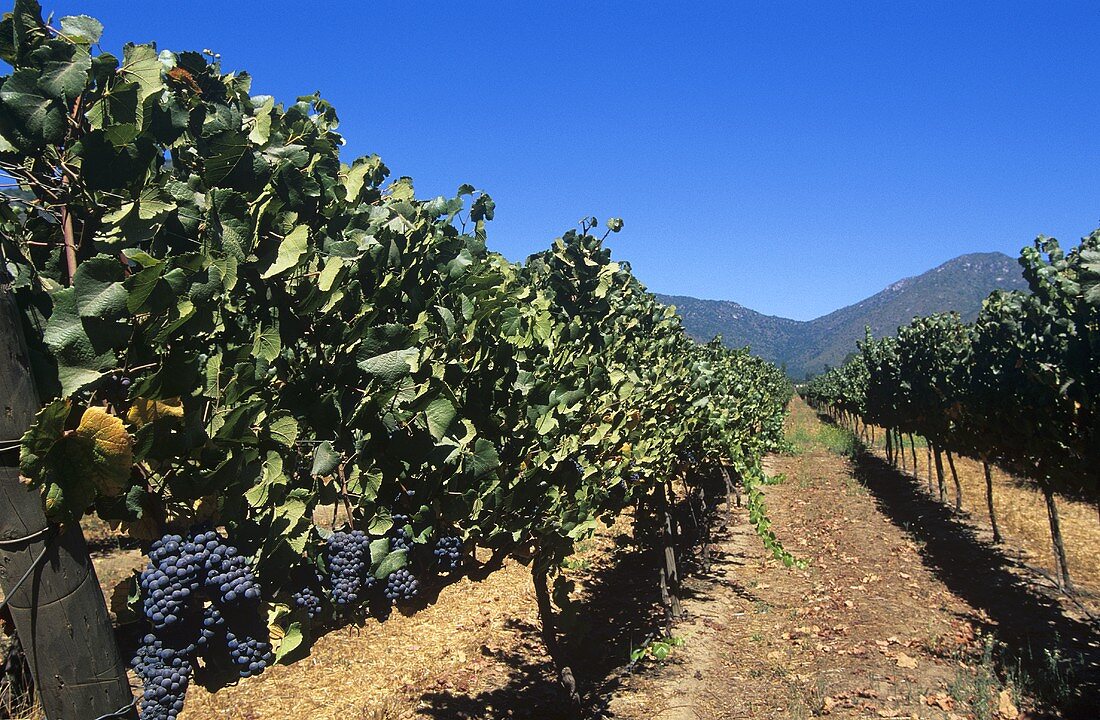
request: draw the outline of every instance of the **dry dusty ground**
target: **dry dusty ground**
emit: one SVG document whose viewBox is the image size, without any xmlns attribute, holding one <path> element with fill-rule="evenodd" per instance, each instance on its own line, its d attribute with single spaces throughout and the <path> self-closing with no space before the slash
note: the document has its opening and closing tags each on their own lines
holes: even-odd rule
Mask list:
<svg viewBox="0 0 1100 720">
<path fill-rule="evenodd" d="M 990 547 L 984 532 L 927 497 L 922 484 L 895 471 L 872 454 L 849 458 L 850 436 L 822 422 L 796 399 L 788 429 L 798 452 L 769 458 L 767 471 L 784 479 L 767 488 L 768 507 L 780 539 L 808 566 L 789 570 L 766 554 L 741 508 L 719 530 L 711 571 L 690 576 L 685 593 L 688 616 L 673 632 L 683 642 L 664 662 L 648 661 L 627 669 L 628 654 L 662 626 L 651 557 L 632 544 L 630 518 L 602 532 L 569 561 L 568 576 L 578 582 L 578 627 L 566 651 L 593 715 L 629 720 L 739 718 L 881 717 L 989 720 L 1014 717 L 1067 717 L 1100 718 L 1097 686 L 1098 625 L 1082 609 L 1054 593 L 1020 561 L 1021 553 Z M 395 720 L 399 718 L 581 718 L 563 699 L 538 634 L 535 600 L 528 568 L 511 561 L 489 575 L 433 589 L 418 612 L 336 629 L 319 638 L 307 658 L 213 693 L 194 685 L 182 720 Z M 1092 527 L 1082 520 L 1066 541 L 1084 551 L 1071 558 L 1079 585 L 1096 588 L 1095 546 L 1099 534 L 1094 514 Z M 136 550 L 113 548 L 100 538 L 95 559 L 106 588 L 141 562 Z M 1021 509 L 1023 533 L 1010 528 L 1011 508 L 1028 504 L 1013 484 L 1003 481 L 1004 525 L 1010 540 L 1039 536 Z M 1046 655 L 1078 663 L 1072 672 Z M 1038 564 L 1041 551 L 1023 551 Z M 976 506 L 982 495 L 967 486 Z"/>
<path fill-rule="evenodd" d="M 617 718 L 806 718 L 821 715 L 833 717 L 977 718 L 1055 716 L 1052 705 L 1061 705 L 1065 717 L 1100 718 L 1097 679 L 1100 627 L 1073 603 L 1044 589 L 1045 582 L 984 541 L 982 534 L 923 493 L 923 485 L 897 472 L 871 454 L 849 459 L 850 436 L 817 420 L 810 409 L 796 399 L 788 426 L 798 454 L 769 458 L 769 472 L 786 476 L 782 483 L 768 488 L 768 505 L 779 536 L 794 553 L 809 562 L 807 570 L 785 570 L 764 556 L 750 530 L 736 525 L 720 546 L 723 556 L 712 577 L 693 579 L 696 597 L 686 603 L 695 618 L 676 629 L 686 640 L 678 661 L 646 678 L 634 692 L 622 694 L 611 703 Z M 1074 672 L 1046 661 L 1047 654 L 1077 661 Z M 1090 534 L 1084 525 L 1076 540 L 1096 548 L 1095 520 Z M 1078 574 L 1084 585 L 1095 583 L 1086 566 Z"/>
<path fill-rule="evenodd" d="M 1057 576 L 1043 494 L 1033 486 L 993 466 L 994 508 L 1006 553 L 1051 579 Z M 1056 500 L 1071 574 L 1083 602 L 1089 606 L 1094 615 L 1100 613 L 1100 552 L 1096 551 L 1100 525 L 1096 506 L 1060 497 Z M 986 489 L 981 462 L 960 456 L 955 463 L 963 490 L 963 513 L 985 533 L 982 538 L 992 540 L 985 495 Z M 904 471 L 921 479 L 927 484 L 935 475 L 923 439 L 915 438 L 915 452 L 907 442 Z M 878 427 L 873 452 L 881 458 L 886 457 L 882 430 Z M 949 467 L 944 462 L 949 502 L 954 503 L 954 490 Z"/>
</svg>

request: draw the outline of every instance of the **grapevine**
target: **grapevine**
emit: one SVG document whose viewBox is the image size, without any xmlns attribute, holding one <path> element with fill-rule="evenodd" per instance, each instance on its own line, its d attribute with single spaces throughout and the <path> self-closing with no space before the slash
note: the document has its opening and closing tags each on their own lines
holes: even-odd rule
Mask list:
<svg viewBox="0 0 1100 720">
<path fill-rule="evenodd" d="M 284 105 L 252 92 L 248 73 L 224 71 L 217 57 L 130 43 L 118 57 L 97 50 L 98 31 L 52 33 L 35 2 L 19 0 L 18 36 L 0 50 L 13 72 L 0 80 L 0 167 L 20 188 L 0 197 L 0 251 L 13 288 L 46 402 L 21 444 L 20 473 L 40 490 L 48 517 L 62 523 L 93 512 L 150 547 L 150 565 L 137 581 L 141 611 L 154 629 L 137 660 L 151 691 L 149 712 L 175 712 L 196 654 L 229 651 L 238 675 L 254 675 L 310 639 L 326 622 L 350 620 L 379 598 L 403 603 L 419 594 L 419 546 L 435 536 L 434 565 L 453 578 L 461 568 L 463 541 L 525 556 L 536 547 L 535 572 L 545 580 L 597 526 L 647 502 L 671 478 L 699 481 L 687 460 L 727 469 L 750 488 L 763 477 L 759 459 L 782 444 L 782 423 L 791 385 L 777 368 L 717 341 L 701 346 L 687 337 L 673 308 L 662 306 L 606 244 L 624 223 L 588 217 L 521 264 L 512 262 L 487 247 L 496 204 L 488 194 L 462 184 L 451 197 L 419 198 L 409 177 L 394 178 L 378 156 L 343 161 L 336 109 L 316 93 Z M 769 527 L 760 492 L 749 492 L 752 519 L 768 547 L 789 562 Z M 341 526 L 315 521 L 321 508 L 343 510 Z M 253 626 L 266 610 L 278 628 Z M 176 531 L 204 523 L 209 527 L 191 536 Z"/>
</svg>

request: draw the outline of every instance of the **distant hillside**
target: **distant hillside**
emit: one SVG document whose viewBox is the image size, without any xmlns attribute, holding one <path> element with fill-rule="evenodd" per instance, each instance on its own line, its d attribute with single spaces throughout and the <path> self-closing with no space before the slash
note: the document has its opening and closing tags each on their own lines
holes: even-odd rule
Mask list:
<svg viewBox="0 0 1100 720">
<path fill-rule="evenodd" d="M 799 321 L 762 314 L 730 301 L 702 300 L 684 296 L 657 295 L 663 302 L 676 306 L 689 333 L 698 340 L 706 341 L 721 333 L 725 343 L 732 347 L 751 346 L 755 354 L 787 367 L 788 373 L 796 380 L 821 371 L 827 366 L 839 366 L 863 336 L 865 327 L 870 326 L 875 335 L 893 334 L 899 326 L 908 324 L 913 317 L 955 310 L 968 321 L 976 317 L 984 299 L 995 289 L 1026 289 L 1018 262 L 1006 255 L 995 252 L 962 255 L 918 276 L 900 280 L 870 298 L 810 321 Z"/>
</svg>

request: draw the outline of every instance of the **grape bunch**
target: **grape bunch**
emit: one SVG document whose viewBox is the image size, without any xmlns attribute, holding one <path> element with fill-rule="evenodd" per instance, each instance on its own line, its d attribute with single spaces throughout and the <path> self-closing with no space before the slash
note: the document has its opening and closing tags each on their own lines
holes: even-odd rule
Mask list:
<svg viewBox="0 0 1100 720">
<path fill-rule="evenodd" d="M 305 584 L 292 594 L 292 600 L 295 607 L 304 610 L 310 619 L 318 617 L 323 612 L 323 605 L 321 597 L 312 585 Z"/>
<path fill-rule="evenodd" d="M 245 678 L 261 673 L 273 659 L 272 646 L 257 632 L 237 631 L 241 634 L 235 633 L 231 630 L 226 630 L 226 638 L 231 660 L 238 670 L 240 677 Z"/>
<path fill-rule="evenodd" d="M 390 538 L 390 547 L 391 551 L 405 550 L 407 552 L 411 550 L 413 545 L 412 537 L 407 528 L 409 521 L 409 516 L 402 514 L 396 514 L 392 516 L 393 522 L 393 526 Z"/>
<path fill-rule="evenodd" d="M 260 599 L 260 588 L 245 558 L 237 553 L 236 548 L 222 545 L 210 553 L 207 564 L 208 572 L 206 583 L 208 588 L 217 590 L 222 603 L 231 604 L 239 600 L 254 601 Z"/>
<path fill-rule="evenodd" d="M 387 579 L 387 583 L 384 593 L 386 598 L 393 602 L 400 602 L 410 600 L 416 597 L 419 589 L 419 583 L 408 569 L 402 568 L 390 574 Z"/>
<path fill-rule="evenodd" d="M 133 666 L 143 685 L 141 720 L 174 720 L 183 708 L 186 691 L 190 681 L 192 666 L 189 654 L 163 645 L 153 634 L 145 635 L 143 643 L 133 661 Z"/>
<path fill-rule="evenodd" d="M 452 572 L 458 569 L 461 564 L 462 556 L 463 543 L 461 538 L 456 536 L 444 536 L 437 540 L 433 553 L 439 566 L 442 570 Z"/>
<path fill-rule="evenodd" d="M 210 605 L 205 608 L 201 622 L 200 634 L 197 643 L 198 647 L 204 647 L 213 639 L 217 632 L 225 627 L 225 620 L 220 611 L 215 605 Z"/>
<path fill-rule="evenodd" d="M 102 390 L 105 398 L 115 405 L 123 405 L 127 400 L 130 388 L 132 384 L 132 379 L 126 374 L 119 372 L 114 372 L 105 376 L 101 385 Z"/>
<path fill-rule="evenodd" d="M 144 636 L 132 663 L 143 684 L 142 720 L 174 720 L 181 709 L 196 655 L 218 649 L 227 650 L 238 674 L 243 678 L 261 672 L 273 658 L 258 607 L 261 589 L 244 556 L 214 529 L 193 532 L 185 536 L 169 533 L 153 543 L 149 551 L 149 563 L 138 580 L 143 596 L 142 610 L 154 631 Z M 214 642 L 219 636 L 225 640 L 224 646 Z"/>
<path fill-rule="evenodd" d="M 163 629 L 179 623 L 195 605 L 205 574 L 205 556 L 196 552 L 195 544 L 178 535 L 169 534 L 154 542 L 149 552 L 150 562 L 140 576 L 139 583 L 143 597 L 143 611 L 155 629 Z"/>
<path fill-rule="evenodd" d="M 356 530 L 349 532 L 337 531 L 328 538 L 326 550 L 326 566 L 328 571 L 332 601 L 339 607 L 348 608 L 356 606 L 369 589 L 374 586 L 374 578 L 370 574 L 370 562 L 369 539 L 362 531 Z"/>
</svg>

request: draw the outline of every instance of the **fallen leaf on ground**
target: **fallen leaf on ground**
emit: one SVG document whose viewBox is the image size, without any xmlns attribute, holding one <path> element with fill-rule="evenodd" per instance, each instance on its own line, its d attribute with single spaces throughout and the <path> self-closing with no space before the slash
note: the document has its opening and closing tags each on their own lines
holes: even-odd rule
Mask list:
<svg viewBox="0 0 1100 720">
<path fill-rule="evenodd" d="M 1005 720 L 1016 720 L 1019 715 L 1019 710 L 1015 705 L 1012 698 L 1012 694 L 1010 690 L 1006 689 L 999 692 L 998 703 L 998 715 Z"/>
<path fill-rule="evenodd" d="M 943 693 L 939 693 L 933 696 L 921 696 L 922 701 L 927 705 L 933 707 L 937 707 L 945 711 L 949 711 L 953 709 L 954 705 L 954 699 Z"/>
</svg>

